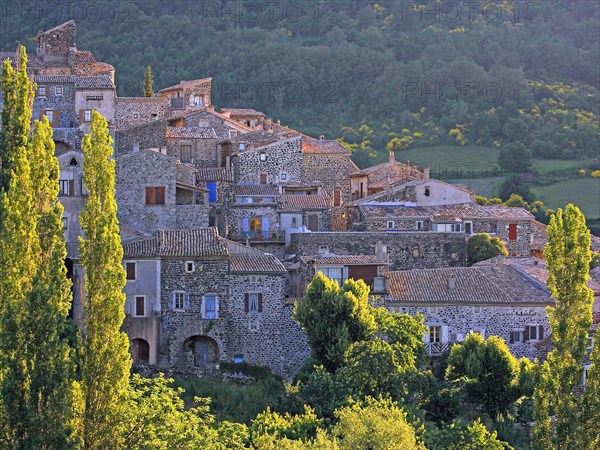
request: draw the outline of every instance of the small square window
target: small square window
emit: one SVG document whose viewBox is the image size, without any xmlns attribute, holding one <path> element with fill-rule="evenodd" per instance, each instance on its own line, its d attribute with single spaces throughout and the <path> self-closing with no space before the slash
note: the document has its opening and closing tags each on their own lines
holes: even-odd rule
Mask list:
<svg viewBox="0 0 600 450">
<path fill-rule="evenodd" d="M 136 296 L 135 299 L 135 315 L 138 316 L 145 316 L 145 300 L 146 300 L 145 296 Z"/>
<path fill-rule="evenodd" d="M 165 205 L 165 187 L 146 187 L 146 198 L 145 205 Z"/>
<path fill-rule="evenodd" d="M 38 86 L 38 96 L 43 97 L 47 96 L 46 95 L 46 87 L 44 86 Z"/>
<path fill-rule="evenodd" d="M 126 265 L 126 279 L 130 281 L 132 281 L 136 280 L 136 263 L 134 262 L 127 262 Z"/>
<path fill-rule="evenodd" d="M 185 306 L 185 302 L 186 294 L 185 292 L 175 292 L 173 298 L 173 308 L 177 310 L 183 310 Z"/>
<path fill-rule="evenodd" d="M 420 231 L 424 229 L 423 222 L 424 221 L 417 221 L 416 224 L 416 229 Z"/>
<path fill-rule="evenodd" d="M 139 114 L 138 113 L 134 113 L 133 116 L 134 119 L 138 119 L 139 118 Z"/>
<path fill-rule="evenodd" d="M 185 265 L 185 269 L 187 273 L 191 273 L 195 271 L 195 265 L 193 261 L 186 261 Z"/>
<path fill-rule="evenodd" d="M 426 186 L 424 191 L 424 195 L 427 197 L 431 196 L 430 195 L 430 187 L 428 186 Z"/>
<path fill-rule="evenodd" d="M 395 222 L 393 221 L 387 221 L 387 228 L 390 229 L 394 229 L 395 227 Z"/>
<path fill-rule="evenodd" d="M 297 225 L 297 221 L 296 217 L 293 217 L 291 220 L 291 225 L 292 227 L 296 227 Z"/>
<path fill-rule="evenodd" d="M 180 145 L 180 161 L 183 162 L 190 162 L 191 160 L 192 146 L 189 144 L 184 144 Z"/>
<path fill-rule="evenodd" d="M 92 118 L 92 110 L 90 109 L 86 109 L 85 111 L 84 109 L 83 118 L 84 122 L 91 122 Z"/>
<path fill-rule="evenodd" d="M 55 91 L 56 95 L 63 95 L 63 87 L 61 86 L 56 86 Z"/>
<path fill-rule="evenodd" d="M 208 120 L 200 120 L 199 123 L 199 127 L 203 128 L 207 128 L 209 125 L 209 124 Z"/>
<path fill-rule="evenodd" d="M 259 157 L 261 162 L 263 162 L 267 160 L 267 154 L 265 153 L 260 153 L 260 156 Z"/>
</svg>

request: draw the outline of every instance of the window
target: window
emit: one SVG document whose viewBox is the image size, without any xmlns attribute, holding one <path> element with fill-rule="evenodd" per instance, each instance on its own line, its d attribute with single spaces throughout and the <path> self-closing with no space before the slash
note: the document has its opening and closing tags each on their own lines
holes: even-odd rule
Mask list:
<svg viewBox="0 0 600 450">
<path fill-rule="evenodd" d="M 244 143 L 240 143 L 238 147 L 239 149 L 239 151 L 244 151 L 245 149 L 245 145 Z"/>
<path fill-rule="evenodd" d="M 43 97 L 47 96 L 46 95 L 46 87 L 44 86 L 38 86 L 38 96 Z"/>
<path fill-rule="evenodd" d="M 316 213 L 311 213 L 307 215 L 308 222 L 307 227 L 310 231 L 315 232 L 319 231 L 318 220 L 318 214 Z"/>
<path fill-rule="evenodd" d="M 217 201 L 217 185 L 216 181 L 210 181 L 206 183 L 206 187 L 209 191 L 209 203 L 213 203 Z"/>
<path fill-rule="evenodd" d="M 63 87 L 61 86 L 56 86 L 55 90 L 55 94 L 58 95 L 63 95 Z"/>
<path fill-rule="evenodd" d="M 54 110 L 49 109 L 44 111 L 44 114 L 47 118 L 51 126 L 54 124 Z"/>
<path fill-rule="evenodd" d="M 424 229 L 423 225 L 423 221 L 417 221 L 416 224 L 416 228 L 418 231 L 422 231 Z"/>
<path fill-rule="evenodd" d="M 315 270 L 318 272 L 322 272 L 324 276 L 325 276 L 333 280 L 337 281 L 341 287 L 344 281 L 343 274 L 343 269 L 340 267 L 337 268 L 320 268 Z"/>
<path fill-rule="evenodd" d="M 131 281 L 136 280 L 136 268 L 137 264 L 134 262 L 127 262 L 126 265 L 126 279 Z"/>
<path fill-rule="evenodd" d="M 514 331 L 510 331 L 509 339 L 509 343 L 513 344 L 522 342 L 522 334 L 523 332 L 519 330 L 512 330 Z"/>
<path fill-rule="evenodd" d="M 138 119 L 139 118 L 139 114 L 138 113 L 134 113 L 133 116 L 134 119 Z"/>
<path fill-rule="evenodd" d="M 260 183 L 261 184 L 267 184 L 267 178 L 268 180 L 267 173 L 260 173 L 259 177 Z"/>
<path fill-rule="evenodd" d="M 237 130 L 229 130 L 229 138 L 237 137 L 238 133 Z"/>
<path fill-rule="evenodd" d="M 182 144 L 184 145 L 180 145 L 180 161 L 185 162 L 190 162 L 191 160 L 191 149 L 192 151 L 191 145 L 187 144 Z"/>
<path fill-rule="evenodd" d="M 195 97 L 194 95 L 193 102 L 194 106 L 201 107 L 203 106 L 203 100 L 201 96 L 196 95 Z"/>
<path fill-rule="evenodd" d="M 262 312 L 263 308 L 263 293 L 245 293 L 245 312 L 250 313 L 255 313 Z"/>
<path fill-rule="evenodd" d="M 259 158 L 261 162 L 265 162 L 267 159 L 267 154 L 263 152 L 261 154 L 260 152 Z"/>
<path fill-rule="evenodd" d="M 511 223 L 510 225 L 509 223 L 508 233 L 508 237 L 510 241 L 518 240 L 517 239 L 517 224 L 515 223 Z"/>
<path fill-rule="evenodd" d="M 145 316 L 145 296 L 135 296 L 135 316 Z"/>
<path fill-rule="evenodd" d="M 67 231 L 66 230 L 68 229 L 68 218 L 66 217 L 62 217 L 63 230 Z"/>
<path fill-rule="evenodd" d="M 146 200 L 145 205 L 165 205 L 165 187 L 146 187 Z"/>
<path fill-rule="evenodd" d="M 588 350 L 592 350 L 594 346 L 594 336 L 588 336 L 586 344 L 586 349 Z"/>
<path fill-rule="evenodd" d="M 424 191 L 424 195 L 427 197 L 431 196 L 430 195 L 430 187 L 428 186 L 426 186 Z"/>
<path fill-rule="evenodd" d="M 186 261 L 185 266 L 185 270 L 187 273 L 191 273 L 195 271 L 195 265 L 193 261 Z"/>
<path fill-rule="evenodd" d="M 203 298 L 203 319 L 214 319 L 218 318 L 217 305 L 217 297 L 214 295 L 205 295 Z"/>
<path fill-rule="evenodd" d="M 324 255 L 329 254 L 329 246 L 325 245 L 319 245 L 318 250 L 318 254 L 320 255 Z"/>
<path fill-rule="evenodd" d="M 340 207 L 342 202 L 341 199 L 341 190 L 339 189 L 335 189 L 334 192 L 334 207 Z"/>
<path fill-rule="evenodd" d="M 83 121 L 86 122 L 90 122 L 92 117 L 92 110 L 90 109 L 85 109 L 83 112 Z"/>
<path fill-rule="evenodd" d="M 291 226 L 293 227 L 297 227 L 297 221 L 296 217 L 292 217 L 291 222 Z"/>
<path fill-rule="evenodd" d="M 280 175 L 280 180 L 282 181 L 286 181 L 287 179 L 287 174 L 286 172 L 282 172 Z"/>
<path fill-rule="evenodd" d="M 441 342 L 441 326 L 436 325 L 434 326 L 429 326 L 429 342 L 433 343 L 437 343 Z"/>
<path fill-rule="evenodd" d="M 173 293 L 173 309 L 178 310 L 184 310 L 184 309 L 186 305 L 189 301 L 189 295 L 185 292 L 179 291 L 177 291 Z"/>
<path fill-rule="evenodd" d="M 387 228 L 390 229 L 394 229 L 395 225 L 395 222 L 393 221 L 387 221 Z"/>
<path fill-rule="evenodd" d="M 473 226 L 472 222 L 464 222 L 464 228 L 465 234 L 469 235 L 473 234 Z"/>
<path fill-rule="evenodd" d="M 209 124 L 208 120 L 203 119 L 199 121 L 199 127 L 204 128 L 208 128 Z"/>
<path fill-rule="evenodd" d="M 418 246 L 414 246 L 412 249 L 412 256 L 416 258 L 420 257 L 420 248 Z"/>
<path fill-rule="evenodd" d="M 59 196 L 69 196 L 70 194 L 70 180 L 61 180 L 63 179 L 59 180 L 59 188 L 60 188 L 59 192 Z"/>
<path fill-rule="evenodd" d="M 481 306 L 474 306 L 473 308 L 473 312 L 476 313 L 481 313 Z"/>
<path fill-rule="evenodd" d="M 433 224 L 432 229 L 433 227 L 433 231 L 442 232 L 460 232 L 462 228 L 460 223 L 439 223 L 437 224 Z"/>
<path fill-rule="evenodd" d="M 529 325 L 525 327 L 523 334 L 523 342 L 530 341 L 535 341 L 543 339 L 544 335 L 543 325 Z"/>
</svg>

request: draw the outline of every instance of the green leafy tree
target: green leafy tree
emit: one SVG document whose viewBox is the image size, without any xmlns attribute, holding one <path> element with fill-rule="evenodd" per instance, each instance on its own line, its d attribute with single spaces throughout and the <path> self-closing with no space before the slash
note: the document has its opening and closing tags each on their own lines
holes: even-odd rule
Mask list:
<svg viewBox="0 0 600 450">
<path fill-rule="evenodd" d="M 498 413 L 504 413 L 520 395 L 519 380 L 519 363 L 499 336 L 490 336 L 486 341 L 478 333 L 470 333 L 462 344 L 453 346 L 448 361 L 447 378 L 452 381 L 461 379 L 465 381 L 465 389 L 468 400 L 475 404 L 480 404 L 493 418 Z"/>
<path fill-rule="evenodd" d="M 341 449 L 354 450 L 370 449 L 375 450 L 385 450 L 402 449 L 409 450 L 426 448 L 418 442 L 414 430 L 407 421 L 405 412 L 395 403 L 390 400 L 377 400 L 368 396 L 363 402 L 355 402 L 346 407 L 341 408 L 336 413 L 338 420 L 331 433 L 339 439 Z"/>
<path fill-rule="evenodd" d="M 508 252 L 503 242 L 497 237 L 493 237 L 486 233 L 479 233 L 469 237 L 467 247 L 467 264 L 470 266 L 478 262 L 493 258 L 500 255 L 507 256 Z"/>
<path fill-rule="evenodd" d="M 142 93 L 143 97 L 151 97 L 154 95 L 153 84 L 153 80 L 152 73 L 150 65 L 148 65 L 145 72 L 145 77 L 143 87 L 143 91 Z"/>
<path fill-rule="evenodd" d="M 507 173 L 516 173 L 527 172 L 531 167 L 531 160 L 532 156 L 530 151 L 521 142 L 513 142 L 515 143 L 508 144 L 499 151 L 498 162 L 501 170 Z"/>
<path fill-rule="evenodd" d="M 597 339 L 590 355 L 590 365 L 587 371 L 586 383 L 584 387 L 581 402 L 581 432 L 578 440 L 579 448 L 583 449 L 600 448 L 600 435 L 598 432 L 598 424 L 600 422 L 600 344 Z"/>
<path fill-rule="evenodd" d="M 346 349 L 354 342 L 369 339 L 376 332 L 376 324 L 371 307 L 368 302 L 369 289 L 362 280 L 357 281 L 347 280 L 341 289 L 336 282 L 324 276 L 319 272 L 313 279 L 309 285 L 303 300 L 295 306 L 293 317 L 306 332 L 315 360 L 322 364 L 330 371 L 335 371 L 342 363 Z"/>
<path fill-rule="evenodd" d="M 554 449 L 567 449 L 578 448 L 578 439 L 581 433 L 582 413 L 582 403 L 580 389 L 583 378 L 583 365 L 589 328 L 592 323 L 592 313 L 593 293 L 587 286 L 589 266 L 591 258 L 590 246 L 591 240 L 584 216 L 576 206 L 568 204 L 564 212 L 560 209 L 551 219 L 547 229 L 548 241 L 544 250 L 548 273 L 548 288 L 556 303 L 556 307 L 549 307 L 547 312 L 551 331 L 553 349 L 542 365 L 540 379 L 534 394 L 535 407 L 534 414 L 537 424 L 533 431 L 534 442 L 537 448 Z"/>
<path fill-rule="evenodd" d="M 9 185 L 8 191 L 0 188 L 1 215 L 0 240 L 0 297 L 3 301 L 0 306 L 0 362 L 2 405 L 2 425 L 4 444 L 12 448 L 66 449 L 72 447 L 71 414 L 71 378 L 73 374 L 70 348 L 64 337 L 66 320 L 70 303 L 70 289 L 64 264 L 66 253 L 62 223 L 63 207 L 57 202 L 58 192 L 59 165 L 54 155 L 52 131 L 46 118 L 41 122 L 35 121 L 32 137 L 28 137 L 32 100 L 32 87 L 26 75 L 27 59 L 25 50 L 21 47 L 18 73 L 8 63 L 4 65 L 2 84 L 6 100 L 3 116 L 9 127 L 2 132 L 1 150 L 6 164 L 2 169 L 4 179 Z"/>
<path fill-rule="evenodd" d="M 507 177 L 500 185 L 498 188 L 498 196 L 504 201 L 508 201 L 514 193 L 515 194 L 519 195 L 524 201 L 529 202 L 533 202 L 535 199 L 533 194 L 530 188 L 522 179 L 519 175 L 515 174 L 515 175 Z"/>
<path fill-rule="evenodd" d="M 84 449 L 111 448 L 121 448 L 122 440 L 119 430 L 126 402 L 131 361 L 128 336 L 120 330 L 125 316 L 124 310 L 125 296 L 122 292 L 126 282 L 124 269 L 122 265 L 123 252 L 120 240 L 115 197 L 115 162 L 111 158 L 113 150 L 106 120 L 97 112 L 92 111 L 91 134 L 84 136 L 82 147 L 84 155 L 84 183 L 89 195 L 85 207 L 80 216 L 80 222 L 86 237 L 80 240 L 81 263 L 85 273 L 85 315 L 84 322 L 81 387 L 84 404 L 81 432 Z"/>
</svg>

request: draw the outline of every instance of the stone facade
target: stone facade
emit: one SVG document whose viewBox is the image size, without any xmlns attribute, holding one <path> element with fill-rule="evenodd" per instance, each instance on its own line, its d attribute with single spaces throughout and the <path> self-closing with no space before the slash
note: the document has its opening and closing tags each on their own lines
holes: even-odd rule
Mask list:
<svg viewBox="0 0 600 450">
<path fill-rule="evenodd" d="M 464 236 L 459 233 L 440 233 L 402 232 L 396 233 L 374 232 L 315 232 L 311 233 L 292 233 L 290 253 L 309 256 L 319 254 L 319 249 L 326 247 L 328 252 L 335 255 L 370 255 L 374 254 L 376 243 L 380 242 L 387 246 L 390 270 L 404 270 L 418 268 L 457 267 L 466 265 L 466 241 Z"/>
<path fill-rule="evenodd" d="M 136 149 L 161 148 L 163 149 L 167 147 L 166 134 L 167 122 L 164 120 L 156 120 L 142 125 L 130 127 L 123 130 L 117 130 L 115 142 L 116 156 L 123 156 L 131 153 Z"/>
<path fill-rule="evenodd" d="M 168 99 L 157 97 L 118 97 L 116 100 L 115 125 L 116 130 L 120 130 L 141 125 L 156 120 L 165 119 L 165 113 L 168 103 Z"/>
</svg>

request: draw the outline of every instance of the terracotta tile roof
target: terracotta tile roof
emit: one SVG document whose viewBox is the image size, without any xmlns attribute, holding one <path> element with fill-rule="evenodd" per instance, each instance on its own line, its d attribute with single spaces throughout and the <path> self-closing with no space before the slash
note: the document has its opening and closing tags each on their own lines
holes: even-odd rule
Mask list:
<svg viewBox="0 0 600 450">
<path fill-rule="evenodd" d="M 425 269 L 390 272 L 390 294 L 392 301 L 407 303 L 448 304 L 498 303 L 503 304 L 552 304 L 553 302 L 547 290 L 539 283 L 509 265 L 500 269 L 493 267 L 472 267 Z"/>
<path fill-rule="evenodd" d="M 197 169 L 197 181 L 233 181 L 233 174 L 232 170 L 224 167 L 219 167 L 217 168 L 201 168 Z"/>
<path fill-rule="evenodd" d="M 426 175 L 417 168 L 398 161 L 390 161 L 366 168 L 351 174 L 349 176 L 367 175 L 369 188 L 381 188 L 402 182 L 423 179 Z"/>
<path fill-rule="evenodd" d="M 376 255 L 335 255 L 333 256 L 301 256 L 300 260 L 307 264 L 326 265 L 332 264 L 341 265 L 385 265 L 388 263 L 377 261 Z"/>
<path fill-rule="evenodd" d="M 69 20 L 50 29 L 45 31 L 41 31 L 38 33 L 36 37 L 38 37 L 60 29 L 63 28 L 68 25 L 75 27 L 76 25 L 74 20 Z"/>
<path fill-rule="evenodd" d="M 69 54 L 69 59 L 76 63 L 95 63 L 97 62 L 91 51 L 82 51 L 78 50 Z"/>
<path fill-rule="evenodd" d="M 466 203 L 449 205 L 427 206 L 407 206 L 403 204 L 391 202 L 387 203 L 369 202 L 358 206 L 361 211 L 366 218 L 406 218 L 425 219 L 446 216 L 450 218 L 471 219 L 517 220 L 533 220 L 533 215 L 524 209 L 519 207 L 512 207 L 483 206 L 476 203 Z"/>
<path fill-rule="evenodd" d="M 286 270 L 282 263 L 273 255 L 265 254 L 260 255 L 256 254 L 234 254 L 230 256 L 230 269 L 232 273 L 286 273 Z"/>
<path fill-rule="evenodd" d="M 100 75 L 98 76 L 78 76 L 74 77 L 75 85 L 76 89 L 114 89 L 115 87 L 113 82 L 109 75 Z"/>
<path fill-rule="evenodd" d="M 309 209 L 327 209 L 332 207 L 332 201 L 330 196 L 326 194 L 320 194 L 316 195 L 286 195 L 282 196 L 282 210 L 287 211 L 301 211 Z"/>
<path fill-rule="evenodd" d="M 271 196 L 271 197 L 279 195 L 279 190 L 277 186 L 268 184 L 236 184 L 233 189 L 235 195 L 246 196 Z"/>
<path fill-rule="evenodd" d="M 194 86 L 198 84 L 202 84 L 207 82 L 211 82 L 212 78 L 208 78 L 198 79 L 194 80 L 184 81 L 180 83 L 160 90 L 159 93 L 166 92 L 174 90 L 184 89 L 188 87 Z"/>
<path fill-rule="evenodd" d="M 335 140 L 328 140 L 306 139 L 302 139 L 302 153 L 319 154 L 331 154 L 350 155 L 351 152 Z"/>
<path fill-rule="evenodd" d="M 166 132 L 166 138 L 179 138 L 202 139 L 217 139 L 217 134 L 213 127 L 167 127 Z"/>
<path fill-rule="evenodd" d="M 226 244 L 219 237 L 215 228 L 201 228 L 199 229 L 173 230 L 158 230 L 155 237 L 150 238 L 124 244 L 124 254 L 126 257 L 151 258 L 170 258 L 208 256 L 228 256 Z"/>
<path fill-rule="evenodd" d="M 249 117 L 265 117 L 264 113 L 257 111 L 253 109 L 229 108 L 221 108 L 220 113 L 234 117 L 240 116 Z"/>
</svg>

